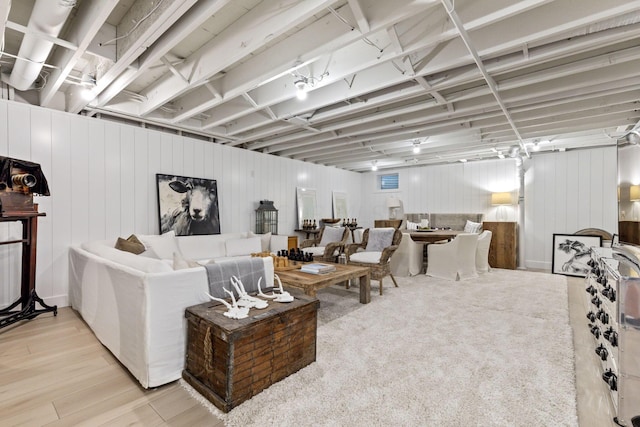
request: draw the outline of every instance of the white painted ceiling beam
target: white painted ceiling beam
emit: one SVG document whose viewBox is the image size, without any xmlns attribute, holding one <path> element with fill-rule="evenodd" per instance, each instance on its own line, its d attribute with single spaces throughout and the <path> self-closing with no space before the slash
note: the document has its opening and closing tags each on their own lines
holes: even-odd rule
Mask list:
<svg viewBox="0 0 640 427">
<path fill-rule="evenodd" d="M 151 45 L 197 1 L 195 0 L 173 0 L 166 5 L 163 9 L 155 12 L 145 21 L 145 25 L 140 27 L 132 34 L 127 42 L 127 49 L 120 52 L 117 62 L 98 80 L 94 93 L 100 93 L 106 88 L 132 64 L 136 61 L 141 54 Z M 68 99 L 67 111 L 77 113 L 87 105 L 87 101 L 78 94 Z M 148 8 L 150 9 L 154 6 L 143 0 L 138 0 L 144 9 Z"/>
<path fill-rule="evenodd" d="M 289 1 L 286 5 L 281 2 L 262 2 L 241 17 L 230 27 L 221 33 L 221 37 L 216 37 L 201 48 L 178 67 L 182 74 L 188 75 L 191 82 L 196 85 L 204 83 L 212 76 L 246 57 L 256 50 L 268 44 L 270 40 L 279 36 L 334 3 L 336 0 L 309 0 L 302 2 Z M 169 74 L 143 92 L 149 99 L 142 105 L 142 115 L 147 114 L 165 103 L 186 92 L 189 88 L 180 83 L 179 79 Z"/>
<path fill-rule="evenodd" d="M 164 56 L 176 45 L 183 40 L 197 27 L 201 25 L 212 15 L 213 15 L 232 0 L 199 0 L 196 4 L 189 9 L 176 23 L 176 24 L 160 37 L 158 41 L 151 46 L 140 57 L 138 70 L 124 72 L 113 81 L 99 96 L 94 105 L 103 107 L 109 103 L 116 95 L 130 84 L 139 76 L 159 61 L 160 58 Z"/>
</svg>

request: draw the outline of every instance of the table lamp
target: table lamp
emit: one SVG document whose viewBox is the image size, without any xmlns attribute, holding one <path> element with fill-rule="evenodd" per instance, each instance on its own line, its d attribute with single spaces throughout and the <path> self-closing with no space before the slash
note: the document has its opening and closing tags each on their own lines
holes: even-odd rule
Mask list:
<svg viewBox="0 0 640 427">
<path fill-rule="evenodd" d="M 401 207 L 401 203 L 399 199 L 395 197 L 391 197 L 387 198 L 387 206 L 389 209 L 389 219 L 396 219 L 397 211 L 398 208 Z"/>
<path fill-rule="evenodd" d="M 496 216 L 499 221 L 506 221 L 507 217 L 506 205 L 512 205 L 512 197 L 510 192 L 500 192 L 498 193 L 491 193 L 491 204 L 498 207 L 496 212 Z"/>
</svg>

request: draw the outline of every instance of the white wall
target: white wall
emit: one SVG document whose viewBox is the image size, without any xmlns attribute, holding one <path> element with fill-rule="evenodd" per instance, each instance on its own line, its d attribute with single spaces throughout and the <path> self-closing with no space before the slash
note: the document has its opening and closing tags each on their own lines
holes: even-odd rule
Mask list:
<svg viewBox="0 0 640 427">
<path fill-rule="evenodd" d="M 317 189 L 318 218 L 332 216 L 332 191 L 343 191 L 349 194 L 349 210 L 358 213 L 361 203 L 361 174 L 292 160 L 152 130 L 55 111 L 7 101 L 0 101 L 0 155 L 33 161 L 41 164 L 51 191 L 51 197 L 35 197 L 41 211 L 47 214 L 38 221 L 37 293 L 51 304 L 67 305 L 68 281 L 68 247 L 85 241 L 137 234 L 158 234 L 158 219 L 155 174 L 162 173 L 217 179 L 222 233 L 255 229 L 255 210 L 262 199 L 272 200 L 279 211 L 279 234 L 292 234 L 297 225 L 296 202 L 296 186 Z M 20 245 L 0 245 L 0 308 L 19 298 L 20 264 L 21 258 Z M 0 241 L 21 236 L 20 224 L 1 223 L 0 228 Z"/>
<path fill-rule="evenodd" d="M 572 233 L 583 228 L 601 228 L 613 233 L 617 232 L 617 203 L 616 182 L 617 156 L 616 147 L 601 148 L 536 155 L 524 162 L 525 176 L 524 204 L 525 209 L 524 238 L 525 244 L 519 247 L 524 253 L 525 267 L 551 270 L 552 237 L 554 233 Z M 384 219 L 389 217 L 386 201 L 387 197 L 393 195 L 403 200 L 404 212 L 446 213 L 451 212 L 471 213 L 484 212 L 486 221 L 495 221 L 497 208 L 490 204 L 490 192 L 510 191 L 519 188 L 519 168 L 514 159 L 493 160 L 370 172 L 364 175 L 362 191 L 367 197 L 367 209 L 363 209 L 359 221 L 364 227 L 373 226 L 373 219 Z M 377 181 L 380 174 L 399 172 L 400 189 L 396 191 L 377 191 Z M 508 221 L 518 221 L 518 206 L 508 207 Z"/>
<path fill-rule="evenodd" d="M 404 213 L 484 213 L 486 221 L 495 221 L 497 208 L 490 203 L 491 192 L 514 191 L 514 202 L 517 201 L 517 192 L 519 184 L 516 161 L 512 159 L 492 160 L 433 166 L 426 166 L 364 173 L 362 192 L 372 197 L 367 199 L 367 209 L 363 209 L 358 222 L 365 227 L 373 226 L 374 219 L 388 219 L 389 213 L 385 203 L 388 196 L 395 196 L 402 200 Z M 399 191 L 386 190 L 381 192 L 378 185 L 379 175 L 399 172 Z M 505 207 L 508 221 L 517 221 L 517 205 Z"/>
<path fill-rule="evenodd" d="M 617 232 L 617 152 L 615 146 L 601 148 L 537 155 L 525 162 L 525 263 L 528 268 L 538 268 L 550 270 L 552 261 L 552 239 L 554 233 L 571 234 L 583 228 L 601 228 L 613 234 Z"/>
</svg>

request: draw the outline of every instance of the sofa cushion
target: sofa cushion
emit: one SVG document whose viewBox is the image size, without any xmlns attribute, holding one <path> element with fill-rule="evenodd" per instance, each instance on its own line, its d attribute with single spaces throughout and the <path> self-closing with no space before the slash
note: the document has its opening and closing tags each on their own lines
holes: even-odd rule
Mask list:
<svg viewBox="0 0 640 427">
<path fill-rule="evenodd" d="M 482 228 L 482 223 L 472 222 L 474 221 L 467 220 L 464 228 L 464 232 L 467 233 L 480 233 L 480 232 Z"/>
<path fill-rule="evenodd" d="M 322 246 L 323 247 L 328 245 L 329 243 L 341 241 L 344 231 L 344 227 L 325 226 L 322 236 L 321 240 L 318 246 Z"/>
<path fill-rule="evenodd" d="M 245 255 L 249 255 L 252 253 L 257 253 L 262 251 L 262 246 L 260 237 L 250 237 L 245 239 L 230 239 L 225 242 L 226 248 L 226 256 L 228 257 Z"/>
<path fill-rule="evenodd" d="M 223 233 L 225 234 L 202 235 L 180 236 L 176 237 L 181 253 L 185 258 L 201 260 L 202 259 L 211 259 L 226 256 L 226 249 L 225 242 L 229 239 L 242 237 L 242 233 Z"/>
<path fill-rule="evenodd" d="M 169 232 L 161 235 L 144 235 L 138 236 L 147 249 L 159 259 L 167 259 L 172 260 L 174 252 L 181 253 L 176 240 L 175 232 L 173 230 Z"/>
<path fill-rule="evenodd" d="M 95 241 L 93 242 L 84 243 L 80 246 L 85 250 L 95 255 L 146 273 L 160 273 L 173 271 L 172 267 L 161 260 L 153 258 L 149 258 L 116 249 L 115 248 L 112 241 Z"/>
<path fill-rule="evenodd" d="M 136 236 L 132 234 L 126 239 L 119 237 L 116 242 L 115 247 L 116 249 L 132 253 L 136 255 L 143 253 L 146 249 L 144 245 Z"/>
<path fill-rule="evenodd" d="M 261 241 L 261 251 L 269 251 L 270 249 L 270 243 L 272 235 L 272 233 L 270 232 L 263 234 L 256 234 L 251 231 L 247 232 L 247 238 L 255 237 L 259 237 Z"/>
<path fill-rule="evenodd" d="M 382 253 L 381 251 L 368 251 L 364 252 L 356 252 L 350 256 L 350 261 L 359 262 L 364 263 L 377 264 L 380 260 Z"/>
<path fill-rule="evenodd" d="M 202 265 L 196 261 L 184 258 L 182 255 L 176 252 L 173 256 L 173 265 L 172 265 L 174 270 L 179 270 L 198 267 Z"/>
</svg>

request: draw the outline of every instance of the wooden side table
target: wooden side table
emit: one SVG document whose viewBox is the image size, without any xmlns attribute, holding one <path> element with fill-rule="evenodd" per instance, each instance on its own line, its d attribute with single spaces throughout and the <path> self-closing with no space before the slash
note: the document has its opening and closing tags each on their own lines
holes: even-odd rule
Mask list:
<svg viewBox="0 0 640 427">
<path fill-rule="evenodd" d="M 491 231 L 492 235 L 488 257 L 490 266 L 495 268 L 516 269 L 517 265 L 518 242 L 517 239 L 517 222 L 483 222 L 483 229 Z"/>
<path fill-rule="evenodd" d="M 317 229 L 297 229 L 293 231 L 304 233 L 306 234 L 305 239 L 305 240 L 310 238 L 310 234 L 311 235 L 315 238 L 315 237 L 319 232 L 320 234 L 320 229 L 316 228 Z"/>
</svg>

